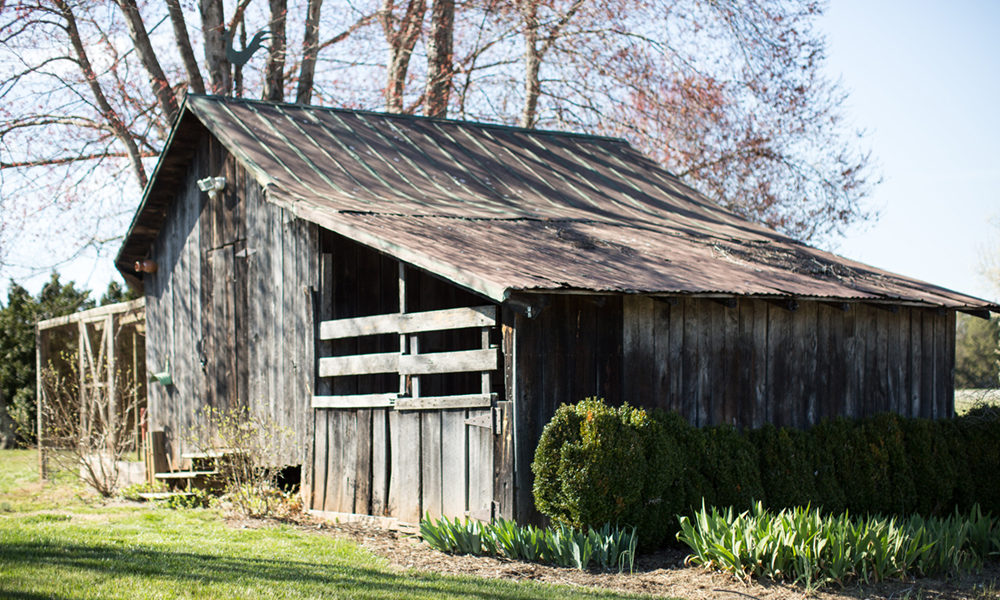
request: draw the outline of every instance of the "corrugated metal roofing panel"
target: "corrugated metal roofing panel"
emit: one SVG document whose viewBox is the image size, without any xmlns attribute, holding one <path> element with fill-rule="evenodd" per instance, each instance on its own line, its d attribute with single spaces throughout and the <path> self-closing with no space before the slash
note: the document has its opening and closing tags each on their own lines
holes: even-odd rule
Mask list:
<svg viewBox="0 0 1000 600">
<path fill-rule="evenodd" d="M 512 291 L 547 290 L 698 294 L 714 293 L 915 302 L 947 307 L 998 309 L 990 303 L 880 270 L 811 248 L 716 206 L 621 140 L 433 119 L 190 95 L 185 108 L 242 161 L 266 189 L 268 197 L 304 217 L 501 301 Z M 131 235 L 122 250 L 136 242 Z"/>
</svg>

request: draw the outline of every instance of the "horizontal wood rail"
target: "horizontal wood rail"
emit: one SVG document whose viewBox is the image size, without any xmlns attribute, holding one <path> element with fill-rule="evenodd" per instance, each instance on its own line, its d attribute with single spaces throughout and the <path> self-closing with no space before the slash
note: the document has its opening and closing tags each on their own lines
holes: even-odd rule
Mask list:
<svg viewBox="0 0 1000 600">
<path fill-rule="evenodd" d="M 491 305 L 409 313 L 395 313 L 353 318 L 325 321 L 320 323 L 319 340 L 329 340 L 383 334 L 409 334 L 432 331 L 439 331 L 478 327 L 492 327 L 496 325 L 496 307 Z"/>
<path fill-rule="evenodd" d="M 312 396 L 312 408 L 334 408 L 349 409 L 372 408 L 385 408 L 392 407 L 396 401 L 397 393 L 388 393 L 384 394 L 343 395 L 331 396 Z"/>
<path fill-rule="evenodd" d="M 401 356 L 398 352 L 382 353 L 319 358 L 319 376 L 326 377 L 388 373 L 396 373 Z"/>
<path fill-rule="evenodd" d="M 312 396 L 311 408 L 346 409 L 383 408 L 394 408 L 401 411 L 414 410 L 425 410 L 489 408 L 496 399 L 496 394 L 476 394 L 426 397 L 399 397 L 394 393 L 380 394 L 349 395 L 331 396 Z"/>
<path fill-rule="evenodd" d="M 395 408 L 400 411 L 411 410 L 450 409 L 473 408 L 489 408 L 498 395 L 494 394 L 472 394 L 470 395 L 462 395 L 427 397 L 409 398 L 396 398 Z"/>
<path fill-rule="evenodd" d="M 496 370 L 498 365 L 498 354 L 496 348 L 486 349 L 434 353 L 426 354 L 399 355 L 398 366 L 398 372 L 402 375 L 415 375 Z"/>
</svg>

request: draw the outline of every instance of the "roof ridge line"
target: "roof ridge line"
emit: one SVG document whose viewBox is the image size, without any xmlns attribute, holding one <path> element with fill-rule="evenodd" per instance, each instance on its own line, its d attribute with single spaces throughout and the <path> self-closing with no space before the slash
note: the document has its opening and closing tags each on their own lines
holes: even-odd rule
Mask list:
<svg viewBox="0 0 1000 600">
<path fill-rule="evenodd" d="M 454 125 L 496 129 L 522 133 L 563 136 L 585 139 L 609 141 L 631 146 L 627 140 L 620 137 L 561 130 L 528 128 L 520 126 L 486 122 L 425 116 L 421 115 L 382 112 L 368 109 L 355 109 L 327 106 L 297 104 L 288 102 L 278 102 L 247 98 L 239 98 L 217 95 L 188 93 L 185 98 L 200 98 L 237 104 L 257 104 L 285 108 L 300 109 L 312 109 L 324 111 L 368 115 L 366 116 L 388 117 L 402 120 L 423 121 Z"/>
</svg>

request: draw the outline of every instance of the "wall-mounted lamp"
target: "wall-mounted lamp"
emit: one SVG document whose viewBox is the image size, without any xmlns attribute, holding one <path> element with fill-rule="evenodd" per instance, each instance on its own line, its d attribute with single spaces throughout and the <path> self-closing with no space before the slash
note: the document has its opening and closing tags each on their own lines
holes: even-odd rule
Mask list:
<svg viewBox="0 0 1000 600">
<path fill-rule="evenodd" d="M 134 262 L 134 268 L 135 272 L 140 273 L 155 273 L 158 268 L 156 261 L 145 259 Z"/>
<path fill-rule="evenodd" d="M 209 197 L 214 200 L 219 191 L 224 190 L 226 183 L 225 177 L 209 177 L 197 181 L 198 188 L 203 192 L 208 193 Z"/>
</svg>

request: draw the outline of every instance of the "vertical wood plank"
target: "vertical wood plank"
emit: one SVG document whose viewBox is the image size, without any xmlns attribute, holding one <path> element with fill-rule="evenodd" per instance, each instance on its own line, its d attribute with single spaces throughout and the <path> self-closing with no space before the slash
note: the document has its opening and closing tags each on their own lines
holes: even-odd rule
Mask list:
<svg viewBox="0 0 1000 600">
<path fill-rule="evenodd" d="M 699 374 L 701 370 L 702 356 L 700 352 L 699 341 L 701 336 L 699 315 L 693 299 L 684 298 L 680 300 L 684 307 L 682 355 L 682 375 L 681 394 L 684 404 L 682 414 L 691 425 L 698 426 L 702 424 L 699 420 L 699 406 L 703 406 Z"/>
<path fill-rule="evenodd" d="M 394 424 L 395 430 L 393 438 L 393 455 L 392 488 L 395 492 L 395 516 L 403 523 L 418 523 L 423 511 L 421 500 L 421 462 L 423 458 L 421 454 L 422 445 L 420 415 L 415 413 L 392 413 L 397 417 Z"/>
<path fill-rule="evenodd" d="M 372 409 L 362 409 L 357 411 L 356 442 L 355 447 L 356 461 L 353 512 L 360 514 L 372 514 L 372 443 L 373 438 L 372 429 Z"/>
<path fill-rule="evenodd" d="M 497 403 L 496 409 L 497 413 L 496 420 L 500 430 L 493 436 L 494 445 L 493 450 L 493 503 L 497 508 L 495 516 L 507 519 L 513 518 L 514 483 L 513 478 L 513 460 L 514 456 L 513 439 L 513 426 L 512 406 L 510 402 L 503 401 Z"/>
<path fill-rule="evenodd" d="M 889 357 L 890 352 L 889 345 L 889 334 L 891 315 L 888 311 L 878 308 L 872 311 L 875 316 L 874 380 L 872 388 L 873 405 L 872 410 L 873 414 L 891 410 L 891 395 L 889 387 L 891 376 Z"/>
<path fill-rule="evenodd" d="M 467 509 L 466 499 L 467 495 L 467 435 L 465 421 L 466 410 L 448 410 L 441 412 L 441 455 L 442 459 L 441 472 L 442 489 L 441 508 L 442 514 L 449 517 L 464 517 Z"/>
<path fill-rule="evenodd" d="M 309 506 L 313 509 L 322 510 L 326 507 L 325 498 L 327 486 L 328 460 L 327 435 L 328 429 L 327 418 L 328 410 L 317 409 L 312 412 L 315 420 L 313 442 L 313 475 L 311 479 L 311 501 Z"/>
<path fill-rule="evenodd" d="M 921 339 L 922 351 L 921 382 L 921 416 L 925 418 L 937 418 L 935 407 L 936 403 L 935 392 L 936 388 L 935 377 L 935 371 L 937 367 L 935 352 L 934 320 L 935 316 L 932 309 L 923 309 L 922 314 L 922 332 Z"/>
<path fill-rule="evenodd" d="M 952 310 L 947 312 L 943 317 L 944 323 L 944 350 L 942 383 L 943 389 L 943 405 L 940 412 L 942 418 L 949 418 L 955 415 L 954 398 L 955 385 L 954 380 L 956 332 L 956 312 Z"/>
<path fill-rule="evenodd" d="M 921 416 L 922 378 L 922 309 L 910 308 L 908 314 L 910 323 L 908 345 L 910 349 L 909 382 L 909 403 L 907 416 L 914 418 Z"/>
<path fill-rule="evenodd" d="M 670 309 L 668 360 L 670 364 L 669 379 L 670 410 L 676 411 L 679 415 L 686 416 L 687 405 L 689 401 L 685 395 L 684 381 L 686 377 L 685 340 L 685 325 L 686 319 L 685 304 L 683 299 L 676 299 Z"/>
<path fill-rule="evenodd" d="M 654 301 L 652 331 L 654 342 L 654 354 L 653 375 L 654 381 L 653 392 L 654 396 L 652 400 L 654 405 L 668 411 L 673 409 L 670 391 L 670 382 L 672 365 L 670 338 L 671 307 L 669 302 L 659 299 Z"/>
<path fill-rule="evenodd" d="M 719 388 L 720 414 L 720 422 L 736 426 L 744 425 L 740 421 L 740 407 L 741 397 L 747 391 L 739 385 L 740 374 L 739 321 L 740 312 L 739 305 L 743 300 L 739 300 L 735 306 L 729 307 L 721 307 L 721 323 L 719 333 L 722 344 L 721 350 L 722 354 L 721 358 L 723 370 L 722 382 Z"/>
<path fill-rule="evenodd" d="M 390 456 L 389 445 L 387 409 L 373 409 L 372 414 L 372 476 L 371 499 L 371 514 L 377 516 L 388 516 L 389 466 L 388 462 Z"/>
<path fill-rule="evenodd" d="M 804 428 L 816 422 L 817 416 L 817 341 L 818 329 L 817 302 L 803 301 L 793 317 L 795 323 L 794 334 L 798 352 L 797 368 L 790 374 L 798 380 L 796 396 L 793 402 L 797 409 L 797 413 L 794 422 L 796 426 Z"/>
<path fill-rule="evenodd" d="M 338 430 L 340 426 L 340 412 L 336 410 L 325 410 L 326 433 L 326 463 L 323 468 L 326 473 L 324 499 L 324 511 L 340 511 L 340 492 L 339 479 L 342 472 L 340 464 L 340 455 Z"/>
<path fill-rule="evenodd" d="M 442 513 L 442 442 L 441 411 L 424 411 L 420 413 L 421 423 L 420 456 L 422 508 L 421 516 L 428 514 L 433 518 L 438 518 Z"/>
</svg>

